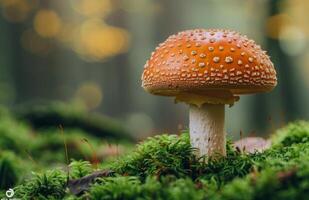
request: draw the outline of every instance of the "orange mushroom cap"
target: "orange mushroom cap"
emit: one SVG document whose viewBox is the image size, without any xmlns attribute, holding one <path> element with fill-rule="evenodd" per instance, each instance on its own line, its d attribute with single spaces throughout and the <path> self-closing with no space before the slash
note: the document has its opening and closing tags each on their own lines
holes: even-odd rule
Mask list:
<svg viewBox="0 0 309 200">
<path fill-rule="evenodd" d="M 276 72 L 273 65 L 268 55 L 252 40 L 237 32 L 228 30 L 211 29 L 207 30 L 203 29 L 197 29 L 195 30 L 187 30 L 171 36 L 164 42 L 160 44 L 152 54 L 150 58 L 145 65 L 142 77 L 142 87 L 147 91 L 153 94 L 168 96 L 176 96 L 176 99 L 190 103 L 196 104 L 207 103 L 222 103 L 231 104 L 239 98 L 234 95 L 243 94 L 249 94 L 263 92 L 267 92 L 273 89 L 277 83 Z"/>
</svg>

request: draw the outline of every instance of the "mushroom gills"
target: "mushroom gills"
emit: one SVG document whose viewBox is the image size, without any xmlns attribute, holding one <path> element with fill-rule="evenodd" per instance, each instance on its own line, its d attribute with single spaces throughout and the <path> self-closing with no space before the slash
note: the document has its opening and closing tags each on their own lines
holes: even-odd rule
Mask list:
<svg viewBox="0 0 309 200">
<path fill-rule="evenodd" d="M 201 107 L 205 104 L 226 104 L 231 106 L 236 102 L 239 100 L 239 96 L 236 96 L 231 93 L 232 92 L 226 91 L 225 92 L 221 92 L 211 93 L 207 94 L 207 93 L 202 95 L 190 93 L 182 93 L 175 96 L 175 103 L 182 102 L 184 102 L 190 105 L 194 105 L 200 108 Z"/>
</svg>

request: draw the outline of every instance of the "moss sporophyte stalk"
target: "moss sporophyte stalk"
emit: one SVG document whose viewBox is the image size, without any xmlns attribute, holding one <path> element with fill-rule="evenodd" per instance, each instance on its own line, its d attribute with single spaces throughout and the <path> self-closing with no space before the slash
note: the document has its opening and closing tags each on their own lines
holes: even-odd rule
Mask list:
<svg viewBox="0 0 309 200">
<path fill-rule="evenodd" d="M 214 159 L 210 158 L 207 163 L 201 161 L 204 157 L 196 158 L 195 149 L 191 147 L 188 132 L 179 135 L 163 135 L 152 137 L 139 144 L 133 152 L 115 160 L 102 162 L 97 170 L 87 161 L 72 161 L 69 166 L 69 173 L 62 167 L 37 172 L 19 179 L 18 174 L 16 181 L 7 184 L 14 187 L 15 197 L 23 199 L 125 199 L 214 199 L 222 200 L 231 199 L 309 199 L 309 122 L 299 121 L 288 125 L 275 133 L 271 138 L 271 146 L 263 152 L 247 153 L 236 150 L 231 142 L 227 142 L 226 148 L 227 152 L 226 156 Z M 1 174 L 1 180 L 10 179 L 9 175 L 20 173 L 18 166 L 13 165 L 19 160 L 18 156 L 11 153 L 0 153 L 0 168 L 13 172 Z M 80 181 L 74 187 L 82 188 L 78 193 L 73 194 L 69 184 L 71 180 Z M 2 196 L 6 195 L 4 191 Z"/>
</svg>

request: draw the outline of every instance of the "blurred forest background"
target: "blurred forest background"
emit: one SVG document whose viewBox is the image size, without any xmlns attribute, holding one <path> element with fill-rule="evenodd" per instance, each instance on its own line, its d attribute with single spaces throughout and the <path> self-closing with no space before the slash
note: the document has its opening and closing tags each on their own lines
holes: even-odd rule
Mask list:
<svg viewBox="0 0 309 200">
<path fill-rule="evenodd" d="M 144 64 L 156 46 L 170 35 L 179 31 L 196 28 L 224 28 L 236 30 L 247 35 L 261 45 L 270 55 L 278 73 L 279 83 L 272 93 L 249 96 L 242 96 L 239 102 L 231 108 L 227 108 L 227 132 L 238 138 L 240 131 L 245 135 L 266 135 L 276 128 L 292 120 L 309 118 L 309 11 L 309 1 L 301 0 L 219 0 L 100 0 L 0 0 L 1 15 L 0 20 L 0 103 L 12 109 L 22 105 L 37 104 L 48 101 L 61 101 L 82 106 L 91 112 L 98 112 L 120 120 L 129 131 L 139 138 L 164 132 L 176 133 L 187 127 L 188 115 L 187 105 L 173 103 L 173 99 L 150 95 L 142 90 L 140 78 Z"/>
</svg>

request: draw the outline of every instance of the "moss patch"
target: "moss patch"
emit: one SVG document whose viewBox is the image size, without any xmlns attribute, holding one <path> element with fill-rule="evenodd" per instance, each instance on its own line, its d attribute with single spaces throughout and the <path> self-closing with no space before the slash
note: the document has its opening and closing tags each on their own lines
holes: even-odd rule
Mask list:
<svg viewBox="0 0 309 200">
<path fill-rule="evenodd" d="M 67 104 L 59 102 L 54 102 L 52 103 L 36 105 L 26 105 L 16 110 L 15 114 L 18 118 L 23 120 L 29 123 L 37 129 L 44 129 L 57 127 L 61 125 L 66 128 L 71 129 L 71 128 L 75 129 L 77 128 L 87 133 L 95 136 L 108 138 L 112 140 L 117 140 L 134 141 L 134 139 L 127 131 L 120 122 L 114 119 L 109 118 L 109 117 L 93 113 L 89 113 L 81 106 L 77 104 Z"/>
<path fill-rule="evenodd" d="M 272 139 L 273 143 L 271 148 L 261 153 L 245 154 L 234 149 L 229 142 L 227 146 L 227 157 L 214 160 L 209 160 L 207 164 L 201 162 L 204 158 L 196 159 L 194 155 L 195 151 L 190 145 L 187 132 L 179 136 L 173 135 L 163 135 L 150 138 L 138 145 L 133 153 L 108 163 L 103 162 L 100 168 L 107 167 L 115 172 L 113 177 L 98 177 L 90 187 L 80 196 L 74 196 L 68 191 L 66 183 L 68 177 L 65 169 L 55 169 L 51 172 L 44 172 L 27 179 L 16 187 L 16 195 L 26 199 L 37 197 L 49 199 L 74 199 L 194 199 L 309 199 L 309 139 L 308 122 L 295 122 L 279 130 Z M 70 166 L 70 179 L 83 177 L 97 171 L 88 162 L 74 161 Z"/>
</svg>

